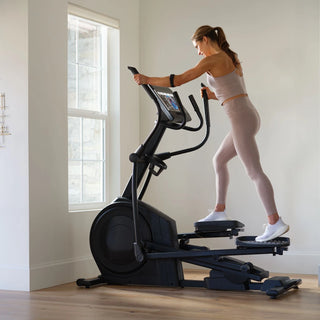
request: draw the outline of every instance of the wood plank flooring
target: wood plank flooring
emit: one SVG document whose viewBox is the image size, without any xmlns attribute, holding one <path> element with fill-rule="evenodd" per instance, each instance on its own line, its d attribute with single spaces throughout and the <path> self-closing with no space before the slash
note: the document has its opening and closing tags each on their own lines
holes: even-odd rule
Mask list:
<svg viewBox="0 0 320 320">
<path fill-rule="evenodd" d="M 0 320 L 86 320 L 90 319 L 99 320 L 149 319 L 164 320 L 230 319 L 234 320 L 243 319 L 301 320 L 307 320 L 320 319 L 320 290 L 316 276 L 295 275 L 290 278 L 302 278 L 303 282 L 299 290 L 295 290 L 275 300 L 269 298 L 264 293 L 255 291 L 245 292 L 235 292 L 217 291 L 198 288 L 169 288 L 130 286 L 105 286 L 88 289 L 78 288 L 75 283 L 71 283 L 59 286 L 32 292 L 22 292 L 0 291 Z M 203 279 L 207 274 L 200 270 L 185 272 L 185 279 Z"/>
</svg>

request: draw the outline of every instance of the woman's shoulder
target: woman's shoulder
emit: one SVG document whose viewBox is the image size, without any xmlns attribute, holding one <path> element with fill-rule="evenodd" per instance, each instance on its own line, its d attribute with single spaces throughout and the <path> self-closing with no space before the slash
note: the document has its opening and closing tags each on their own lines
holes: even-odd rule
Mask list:
<svg viewBox="0 0 320 320">
<path fill-rule="evenodd" d="M 202 58 L 199 63 L 199 64 L 207 67 L 208 70 L 211 70 L 212 68 L 216 68 L 220 66 L 222 61 L 221 57 L 219 57 L 217 56 L 221 54 L 214 54 L 216 55 L 212 55 Z"/>
<path fill-rule="evenodd" d="M 222 76 L 233 71 L 235 67 L 230 57 L 224 52 L 222 53 L 216 54 L 209 57 L 209 58 L 212 57 L 211 64 L 210 72 L 212 76 L 217 77 Z"/>
</svg>

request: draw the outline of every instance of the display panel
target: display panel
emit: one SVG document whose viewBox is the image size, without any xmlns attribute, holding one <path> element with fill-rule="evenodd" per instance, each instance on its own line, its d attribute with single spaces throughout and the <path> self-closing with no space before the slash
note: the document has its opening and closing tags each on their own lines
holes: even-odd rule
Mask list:
<svg viewBox="0 0 320 320">
<path fill-rule="evenodd" d="M 157 99 L 161 108 L 162 112 L 166 117 L 169 122 L 178 124 L 184 121 L 184 119 L 188 121 L 192 120 L 189 114 L 177 100 L 174 92 L 172 92 L 170 88 L 166 87 L 150 86 L 151 91 Z M 182 113 L 182 108 L 184 109 Z"/>
<path fill-rule="evenodd" d="M 173 93 L 161 92 L 159 91 L 157 92 L 160 98 L 167 108 L 169 110 L 176 111 L 180 110 L 179 109 L 177 102 L 175 100 Z"/>
</svg>

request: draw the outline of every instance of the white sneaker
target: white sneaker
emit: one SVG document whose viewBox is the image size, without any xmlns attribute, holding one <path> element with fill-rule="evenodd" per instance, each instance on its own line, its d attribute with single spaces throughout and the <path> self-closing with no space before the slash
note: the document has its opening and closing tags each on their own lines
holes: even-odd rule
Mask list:
<svg viewBox="0 0 320 320">
<path fill-rule="evenodd" d="M 266 227 L 265 231 L 261 236 L 257 236 L 255 239 L 255 241 L 259 242 L 263 242 L 275 239 L 276 238 L 289 231 L 289 225 L 285 224 L 280 217 L 279 219 L 275 224 L 271 225 L 268 223 Z"/>
<path fill-rule="evenodd" d="M 209 214 L 209 215 L 204 218 L 200 220 L 197 221 L 200 222 L 204 222 L 221 221 L 230 220 L 227 216 L 225 212 L 226 211 L 218 212 L 214 211 Z"/>
</svg>

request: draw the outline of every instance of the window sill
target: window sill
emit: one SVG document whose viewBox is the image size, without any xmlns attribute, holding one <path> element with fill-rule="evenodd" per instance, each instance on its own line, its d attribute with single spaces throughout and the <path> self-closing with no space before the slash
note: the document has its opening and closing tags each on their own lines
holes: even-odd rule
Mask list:
<svg viewBox="0 0 320 320">
<path fill-rule="evenodd" d="M 68 213 L 74 214 L 75 213 L 89 213 L 87 214 L 91 213 L 98 214 L 103 208 L 99 209 L 69 209 Z"/>
<path fill-rule="evenodd" d="M 107 206 L 107 203 L 103 203 L 105 202 L 101 203 L 84 204 L 74 205 L 70 205 L 69 208 L 68 212 L 71 213 L 98 213 Z"/>
</svg>

